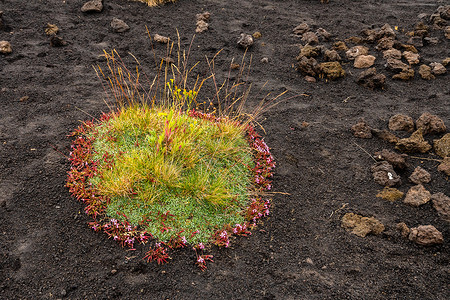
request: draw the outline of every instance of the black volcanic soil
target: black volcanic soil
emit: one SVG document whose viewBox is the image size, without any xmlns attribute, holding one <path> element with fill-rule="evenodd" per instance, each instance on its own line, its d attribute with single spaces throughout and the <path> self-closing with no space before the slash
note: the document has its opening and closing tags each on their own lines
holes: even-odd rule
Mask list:
<svg viewBox="0 0 450 300">
<path fill-rule="evenodd" d="M 0 39 L 11 42 L 13 53 L 0 56 L 0 299 L 362 299 L 450 299 L 449 249 L 450 233 L 448 224 L 441 219 L 430 202 L 418 208 L 405 205 L 401 200 L 391 203 L 375 196 L 383 188 L 374 182 L 370 170 L 373 160 L 363 149 L 371 154 L 384 148 L 394 150 L 392 145 L 378 138 L 358 139 L 349 130 L 361 117 L 373 128 L 386 129 L 389 118 L 396 113 L 407 114 L 415 120 L 424 112 L 436 114 L 450 127 L 450 85 L 447 73 L 429 81 L 421 79 L 417 71 L 414 79 L 404 82 L 391 79 L 392 74 L 385 70 L 382 55 L 369 44 L 371 54 L 377 56 L 376 69 L 387 76 L 384 90 L 371 90 L 354 83 L 359 71 L 349 63 L 344 64 L 347 75 L 334 81 L 309 83 L 294 69 L 301 41 L 291 30 L 306 21 L 313 30 L 321 27 L 333 34 L 327 48 L 335 41 L 359 35 L 363 29 L 380 27 L 387 23 L 398 28 L 397 35 L 405 42 L 405 33 L 413 29 L 422 13 L 430 15 L 446 1 L 331 0 L 327 5 L 318 0 L 254 1 L 181 0 L 158 8 L 149 8 L 141 3 L 118 0 L 105 0 L 102 13 L 86 14 L 79 11 L 85 0 L 57 0 L 35 1 L 0 0 L 0 11 L 4 12 Z M 251 109 L 269 92 L 275 95 L 287 89 L 286 98 L 262 115 L 260 122 L 265 130 L 265 138 L 277 162 L 271 213 L 248 238 L 237 238 L 228 249 L 212 248 L 208 253 L 215 256 L 204 273 L 194 265 L 195 253 L 187 249 L 171 252 L 172 262 L 161 266 L 141 260 L 146 248 L 128 252 L 102 233 L 96 233 L 88 227 L 82 204 L 73 198 L 65 187 L 70 141 L 67 135 L 83 121 L 108 110 L 103 100 L 105 92 L 92 67 L 98 64 L 103 67 L 102 50 L 116 49 L 127 63 L 132 63 L 131 52 L 151 74 L 155 56 L 165 56 L 166 46 L 155 43 L 153 53 L 146 30 L 176 39 L 177 28 L 184 48 L 188 46 L 195 31 L 196 14 L 210 11 L 209 31 L 196 35 L 190 55 L 190 62 L 201 62 L 192 75 L 207 75 L 205 56 L 209 58 L 222 49 L 216 61 L 216 75 L 225 79 L 232 59 L 240 62 L 244 52 L 236 43 L 240 33 L 261 32 L 262 36 L 246 54 L 252 57 L 252 69 L 246 81 L 253 84 L 253 92 L 246 105 Z M 443 192 L 450 196 L 448 178 L 436 169 L 440 157 L 433 154 L 415 154 L 408 159 L 409 167 L 400 173 L 403 182 L 399 189 L 405 192 L 413 185 L 406 179 L 419 164 L 431 173 L 432 181 L 424 186 L 432 193 Z M 420 246 L 402 237 L 395 227 L 398 222 L 405 222 L 408 226 L 433 225 L 444 235 L 444 244 L 428 247 Z M 341 217 L 349 212 L 377 218 L 387 227 L 383 233 L 362 238 L 346 231 L 341 226 Z M 422 63 L 440 62 L 449 55 L 450 45 L 442 30 L 433 30 L 429 35 L 440 38 L 438 44 L 418 48 Z M 59 35 L 69 44 L 53 48 L 43 30 L 48 22 L 61 28 Z M 131 28 L 126 33 L 116 33 L 109 27 L 113 17 L 124 20 Z M 201 95 L 211 98 L 211 89 L 207 86 Z M 429 141 L 443 135 L 426 135 Z M 269 62 L 260 62 L 266 56 Z"/>
</svg>

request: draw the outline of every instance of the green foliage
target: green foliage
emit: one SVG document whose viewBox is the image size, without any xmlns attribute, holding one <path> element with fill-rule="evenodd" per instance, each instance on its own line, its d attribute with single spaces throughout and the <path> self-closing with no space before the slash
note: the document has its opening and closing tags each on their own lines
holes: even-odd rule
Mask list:
<svg viewBox="0 0 450 300">
<path fill-rule="evenodd" d="M 207 242 L 213 233 L 227 224 L 235 224 L 244 222 L 243 210 L 249 205 L 249 192 L 254 164 L 251 149 L 245 137 L 245 128 L 237 122 L 225 118 L 217 122 L 196 118 L 173 108 L 153 108 L 142 105 L 122 108 L 107 121 L 100 124 L 87 135 L 93 140 L 93 160 L 97 162 L 98 175 L 90 179 L 97 192 L 110 198 L 106 211 L 106 216 L 123 221 L 126 217 L 132 225 L 145 224 L 145 229 L 161 241 L 166 242 L 183 230 L 187 238 L 198 229 L 199 233 L 186 240 L 191 243 Z M 183 95 L 192 95 L 190 91 L 182 90 Z M 168 212 L 170 217 L 161 219 Z"/>
</svg>

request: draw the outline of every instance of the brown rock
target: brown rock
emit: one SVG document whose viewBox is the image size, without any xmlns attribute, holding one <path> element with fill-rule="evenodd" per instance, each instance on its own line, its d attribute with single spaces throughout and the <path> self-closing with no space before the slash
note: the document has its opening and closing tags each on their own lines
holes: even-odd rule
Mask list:
<svg viewBox="0 0 450 300">
<path fill-rule="evenodd" d="M 437 154 L 443 158 L 448 157 L 450 157 L 450 133 L 446 133 L 441 139 L 435 140 L 434 141 L 434 149 L 436 153 Z"/>
<path fill-rule="evenodd" d="M 306 46 L 301 47 L 299 57 L 298 55 L 297 60 L 303 56 L 308 57 L 316 57 L 321 53 L 320 48 L 309 45 L 304 45 Z"/>
<path fill-rule="evenodd" d="M 357 83 L 369 88 L 374 89 L 383 89 L 385 85 L 386 77 L 384 74 L 379 74 L 376 72 L 376 68 L 370 68 L 360 73 L 356 80 Z"/>
<path fill-rule="evenodd" d="M 370 49 L 364 46 L 355 46 L 346 51 L 346 55 L 347 59 L 352 60 L 361 55 L 368 55 Z"/>
<path fill-rule="evenodd" d="M 207 11 L 202 13 L 196 14 L 196 20 L 199 21 L 203 21 L 207 22 L 210 19 L 211 13 Z"/>
<path fill-rule="evenodd" d="M 237 42 L 238 45 L 242 48 L 247 48 L 251 47 L 254 43 L 253 37 L 251 35 L 243 33 L 242 32 Z"/>
<path fill-rule="evenodd" d="M 442 75 L 446 73 L 447 71 L 445 67 L 440 63 L 436 62 L 434 62 L 430 64 L 430 65 L 432 69 L 432 73 L 435 75 Z"/>
<path fill-rule="evenodd" d="M 375 41 L 377 37 L 377 32 L 374 30 L 370 29 L 366 29 L 361 32 L 361 33 L 364 37 L 364 41 L 371 43 Z"/>
<path fill-rule="evenodd" d="M 316 34 L 324 40 L 326 41 L 330 39 L 331 35 L 329 32 L 322 28 L 318 28 L 320 29 L 317 29 Z"/>
<path fill-rule="evenodd" d="M 316 44 L 320 43 L 319 42 L 318 38 L 316 34 L 312 32 L 305 32 L 302 36 L 302 41 L 306 42 L 306 43 L 311 45 Z"/>
<path fill-rule="evenodd" d="M 438 213 L 445 221 L 450 222 L 450 197 L 441 192 L 432 195 L 431 198 L 434 207 Z"/>
<path fill-rule="evenodd" d="M 414 122 L 412 118 L 408 116 L 400 114 L 396 114 L 389 119 L 389 123 L 388 126 L 390 130 L 395 131 L 402 131 L 413 132 L 414 130 Z"/>
<path fill-rule="evenodd" d="M 322 63 L 319 65 L 321 70 L 323 74 L 327 76 L 327 78 L 332 80 L 345 76 L 345 72 L 340 63 L 335 61 L 333 62 L 328 62 Z"/>
<path fill-rule="evenodd" d="M 161 43 L 166 44 L 170 41 L 170 38 L 168 37 L 162 36 L 158 34 L 154 34 L 153 39 L 154 40 L 157 42 Z"/>
<path fill-rule="evenodd" d="M 440 165 L 438 167 L 438 171 L 440 171 L 444 173 L 448 176 L 450 176 L 450 157 L 445 157 L 447 158 L 444 158 Z"/>
<path fill-rule="evenodd" d="M 446 57 L 442 62 L 443 67 L 444 66 L 448 66 L 446 65 L 450 64 L 450 57 Z"/>
<path fill-rule="evenodd" d="M 394 72 L 400 72 L 408 69 L 409 67 L 408 65 L 404 63 L 400 60 L 394 59 L 388 59 L 386 63 L 386 68 Z"/>
<path fill-rule="evenodd" d="M 355 58 L 354 65 L 355 68 L 367 68 L 371 67 L 374 63 L 376 59 L 375 56 L 369 55 L 360 55 Z"/>
<path fill-rule="evenodd" d="M 309 31 L 309 25 L 306 23 L 301 23 L 301 24 L 294 28 L 293 30 L 294 34 L 301 35 L 308 31 Z"/>
<path fill-rule="evenodd" d="M 385 37 L 381 39 L 380 39 L 376 47 L 375 48 L 380 51 L 383 50 L 387 50 L 393 48 L 393 47 L 395 43 L 394 39 L 391 37 Z"/>
<path fill-rule="evenodd" d="M 401 179 L 400 178 L 395 172 L 391 164 L 390 164 L 386 161 L 382 161 L 374 164 L 371 168 L 375 182 L 381 185 L 391 187 L 402 184 L 401 183 Z"/>
<path fill-rule="evenodd" d="M 403 152 L 416 153 L 418 152 L 421 153 L 425 153 L 429 151 L 432 147 L 431 146 L 428 142 L 424 140 L 422 133 L 422 130 L 419 129 L 413 133 L 412 134 L 409 138 L 400 139 L 397 143 L 395 147 L 398 151 L 399 150 Z"/>
<path fill-rule="evenodd" d="M 378 160 L 382 161 L 386 161 L 390 164 L 396 169 L 398 169 L 402 170 L 407 168 L 406 158 L 409 156 L 405 154 L 398 154 L 394 152 L 390 151 L 386 149 L 381 150 L 383 151 L 375 152 L 375 159 Z"/>
<path fill-rule="evenodd" d="M 402 55 L 407 60 L 410 65 L 418 64 L 419 62 L 419 54 L 408 51 L 404 51 Z"/>
<path fill-rule="evenodd" d="M 444 34 L 446 38 L 446 39 L 450 39 L 450 26 L 446 26 L 444 29 Z"/>
<path fill-rule="evenodd" d="M 423 185 L 420 184 L 415 186 L 411 187 L 407 193 L 403 202 L 406 204 L 417 207 L 421 205 L 425 204 L 430 201 L 431 197 L 431 193 L 425 189 Z"/>
<path fill-rule="evenodd" d="M 348 48 L 345 43 L 345 42 L 342 41 L 338 41 L 334 43 L 332 49 L 339 51 L 347 51 L 348 49 Z"/>
<path fill-rule="evenodd" d="M 397 74 L 392 76 L 393 79 L 401 80 L 406 81 L 413 79 L 414 77 L 415 71 L 411 68 L 404 70 Z"/>
<path fill-rule="evenodd" d="M 367 123 L 362 119 L 360 119 L 356 124 L 351 127 L 351 129 L 355 137 L 368 139 L 373 137 L 372 136 L 371 129 Z"/>
<path fill-rule="evenodd" d="M 320 67 L 316 60 L 313 58 L 308 58 L 304 56 L 301 56 L 300 58 L 296 69 L 304 75 L 310 76 L 314 77 L 320 73 Z"/>
<path fill-rule="evenodd" d="M 399 230 L 402 236 L 403 237 L 405 238 L 409 236 L 410 230 L 407 225 L 403 222 L 396 224 L 397 231 L 398 230 Z"/>
<path fill-rule="evenodd" d="M 122 20 L 114 17 L 111 22 L 110 25 L 113 30 L 118 33 L 122 33 L 127 31 L 131 28 Z"/>
<path fill-rule="evenodd" d="M 401 47 L 407 51 L 413 52 L 414 53 L 418 53 L 418 51 L 413 45 L 405 44 L 400 45 L 403 46 Z"/>
<path fill-rule="evenodd" d="M 422 225 L 414 228 L 410 228 L 409 239 L 410 240 L 420 245 L 429 246 L 443 243 L 443 237 L 442 233 L 437 230 L 434 226 L 430 225 Z"/>
<path fill-rule="evenodd" d="M 440 17 L 445 20 L 450 20 L 450 5 L 442 5 L 444 6 L 439 6 L 436 12 L 439 13 Z"/>
<path fill-rule="evenodd" d="M 85 13 L 97 13 L 102 11 L 103 9 L 103 5 L 102 0 L 93 0 L 87 2 L 82 6 L 81 11 Z"/>
<path fill-rule="evenodd" d="M 419 36 L 413 36 L 406 42 L 409 44 L 411 44 L 416 47 L 423 47 L 423 38 Z"/>
<path fill-rule="evenodd" d="M 384 130 L 372 129 L 372 134 L 377 137 L 390 143 L 397 144 L 397 143 L 399 140 L 399 138 L 392 133 L 386 130 Z"/>
<path fill-rule="evenodd" d="M 426 170 L 419 166 L 417 166 L 409 178 L 411 182 L 415 183 L 416 184 L 421 184 L 428 183 L 431 181 L 431 177 L 430 173 L 426 171 Z"/>
<path fill-rule="evenodd" d="M 379 192 L 376 196 L 376 197 L 381 198 L 388 201 L 393 202 L 400 199 L 404 196 L 404 193 L 395 188 L 385 187 L 384 189 Z"/>
<path fill-rule="evenodd" d="M 366 235 L 371 233 L 377 235 L 384 231 L 385 227 L 382 223 L 373 217 L 365 217 L 352 213 L 348 213 L 343 216 L 342 220 L 342 227 L 356 235 L 361 237 L 365 237 Z"/>
<path fill-rule="evenodd" d="M 388 59 L 395 59 L 400 60 L 402 57 L 402 52 L 399 50 L 393 48 L 391 49 L 390 49 L 383 51 L 383 58 L 387 60 Z"/>
<path fill-rule="evenodd" d="M 435 79 L 435 77 L 432 73 L 432 68 L 426 65 L 421 65 L 419 68 L 419 73 L 422 79 L 428 80 Z"/>
<path fill-rule="evenodd" d="M 341 61 L 341 57 L 340 56 L 336 50 L 330 50 L 326 49 L 324 53 L 324 59 L 327 61 Z"/>
<path fill-rule="evenodd" d="M 201 33 L 207 31 L 209 27 L 209 25 L 206 21 L 202 20 L 198 20 L 196 23 L 196 33 Z"/>
<path fill-rule="evenodd" d="M 12 53 L 12 49 L 11 44 L 7 41 L 0 41 L 0 53 L 3 54 L 8 54 Z"/>
<path fill-rule="evenodd" d="M 416 24 L 414 32 L 414 36 L 426 37 L 428 35 L 429 27 L 422 22 L 420 22 Z"/>
<path fill-rule="evenodd" d="M 395 32 L 389 24 L 386 24 L 382 26 L 380 30 L 377 34 L 377 39 L 383 38 L 385 37 L 390 38 L 394 38 L 396 37 L 396 33 Z"/>
<path fill-rule="evenodd" d="M 446 132 L 446 127 L 442 119 L 435 115 L 431 115 L 430 113 L 426 112 L 425 111 L 416 121 L 416 123 L 417 129 L 421 129 L 423 134 L 436 133 L 441 133 Z"/>
</svg>

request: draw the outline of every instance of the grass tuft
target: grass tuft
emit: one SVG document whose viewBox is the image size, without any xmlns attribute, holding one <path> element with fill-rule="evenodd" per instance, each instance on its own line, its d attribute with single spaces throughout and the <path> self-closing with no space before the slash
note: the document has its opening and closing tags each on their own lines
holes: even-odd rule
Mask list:
<svg viewBox="0 0 450 300">
<path fill-rule="evenodd" d="M 108 63 L 104 71 L 99 65 L 96 73 L 107 85 L 105 89 L 114 99 L 115 108 L 97 120 L 84 123 L 71 134 L 74 138 L 70 155 L 71 169 L 68 173 L 67 187 L 73 195 L 86 204 L 86 212 L 95 219 L 90 224 L 94 230 L 102 230 L 124 246 L 133 247 L 136 242 L 146 243 L 151 240 L 155 242 L 145 257 L 163 264 L 168 258 L 168 248 L 177 248 L 191 245 L 196 250 L 197 264 L 204 271 L 206 261 L 212 261 L 212 255 L 201 254 L 205 247 L 211 244 L 228 247 L 231 235 L 247 235 L 258 219 L 268 214 L 270 205 L 269 201 L 263 198 L 264 191 L 271 189 L 271 177 L 275 164 L 268 147 L 254 129 L 251 115 L 243 114 L 241 101 L 248 96 L 247 88 L 239 97 L 240 82 L 229 87 L 227 81 L 219 85 L 214 75 L 210 76 L 216 88 L 216 97 L 220 105 L 210 113 L 200 111 L 199 107 L 208 101 L 198 102 L 198 92 L 205 81 L 197 78 L 192 89 L 188 87 L 187 78 L 190 70 L 187 66 L 187 55 L 183 53 L 183 63 L 176 66 L 168 63 L 159 70 L 157 77 L 144 88 L 139 79 L 145 76 L 137 67 L 134 73 L 128 70 L 118 54 L 113 51 L 104 53 Z M 208 61 L 209 70 L 214 74 L 214 58 Z M 225 101 L 220 101 L 220 92 L 225 92 Z M 263 111 L 261 105 L 256 113 Z"/>
</svg>

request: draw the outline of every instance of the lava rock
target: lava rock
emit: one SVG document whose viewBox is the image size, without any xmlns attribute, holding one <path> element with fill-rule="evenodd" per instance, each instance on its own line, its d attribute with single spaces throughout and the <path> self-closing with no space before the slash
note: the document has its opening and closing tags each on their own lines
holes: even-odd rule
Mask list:
<svg viewBox="0 0 450 300">
<path fill-rule="evenodd" d="M 325 41 L 329 40 L 331 36 L 331 34 L 329 32 L 322 28 L 318 28 L 316 32 L 316 35 L 320 37 Z"/>
<path fill-rule="evenodd" d="M 387 59 L 386 65 L 385 65 L 387 69 L 397 73 L 408 69 L 409 67 L 408 65 L 404 63 L 400 60 L 394 59 Z"/>
<path fill-rule="evenodd" d="M 421 184 L 428 183 L 431 181 L 431 177 L 430 173 L 426 171 L 426 170 L 419 166 L 417 166 L 409 178 L 411 182 L 415 183 L 416 184 Z"/>
<path fill-rule="evenodd" d="M 390 143 L 394 144 L 398 143 L 399 139 L 399 138 L 392 133 L 386 130 L 372 129 L 372 134 L 377 137 Z"/>
<path fill-rule="evenodd" d="M 439 44 L 439 39 L 436 37 L 425 37 L 424 39 L 424 43 L 426 43 L 428 45 L 435 45 Z"/>
<path fill-rule="evenodd" d="M 440 63 L 436 62 L 434 62 L 429 65 L 432 67 L 432 73 L 435 75 L 442 75 L 446 73 L 447 71 L 445 67 Z"/>
<path fill-rule="evenodd" d="M 369 43 L 373 43 L 377 38 L 377 32 L 375 30 L 371 29 L 366 29 L 361 32 L 361 35 L 363 35 L 365 41 Z"/>
<path fill-rule="evenodd" d="M 450 39 L 450 26 L 446 26 L 444 29 L 444 34 L 446 38 L 446 39 Z"/>
<path fill-rule="evenodd" d="M 404 51 L 402 55 L 407 60 L 410 65 L 418 64 L 419 62 L 419 54 L 408 51 Z"/>
<path fill-rule="evenodd" d="M 321 52 L 319 47 L 317 47 L 309 45 L 306 45 L 301 47 L 299 57 L 298 55 L 297 60 L 301 60 L 299 59 L 303 56 L 310 58 L 308 57 L 316 57 L 320 55 L 320 51 Z"/>
<path fill-rule="evenodd" d="M 438 167 L 438 171 L 440 171 L 444 173 L 448 176 L 450 176 L 450 157 L 445 157 L 441 163 Z"/>
<path fill-rule="evenodd" d="M 102 11 L 103 9 L 103 0 L 94 0 L 86 2 L 83 6 L 82 5 L 81 11 L 85 13 L 98 13 Z"/>
<path fill-rule="evenodd" d="M 324 53 L 324 59 L 327 61 L 341 61 L 341 57 L 340 56 L 336 50 L 330 50 L 326 49 Z"/>
<path fill-rule="evenodd" d="M 393 75 L 392 78 L 394 79 L 406 81 L 413 79 L 414 77 L 415 72 L 414 71 L 412 68 L 407 68 L 409 69 L 406 69 L 397 74 Z"/>
<path fill-rule="evenodd" d="M 406 159 L 409 156 L 405 154 L 398 154 L 394 152 L 387 150 L 388 149 L 384 149 L 381 151 L 375 152 L 375 159 L 381 161 L 386 161 L 390 164 L 396 169 L 402 170 L 407 168 L 407 164 Z"/>
<path fill-rule="evenodd" d="M 393 202 L 400 199 L 404 196 L 404 193 L 395 188 L 386 187 L 376 195 L 376 197 L 381 198 L 388 201 Z"/>
<path fill-rule="evenodd" d="M 299 60 L 298 64 L 296 69 L 304 75 L 310 76 L 314 77 L 320 73 L 320 67 L 316 60 L 313 58 L 308 58 L 304 56 L 302 56 Z"/>
<path fill-rule="evenodd" d="M 374 89 L 383 89 L 385 85 L 386 80 L 386 76 L 383 74 L 379 74 L 376 72 L 376 68 L 370 68 L 360 73 L 356 80 L 357 83 L 369 88 Z"/>
<path fill-rule="evenodd" d="M 400 139 L 397 143 L 395 147 L 398 151 L 399 150 L 403 152 L 416 153 L 418 152 L 421 153 L 425 153 L 429 151 L 432 147 L 428 142 L 424 140 L 422 132 L 423 131 L 419 129 L 413 133 L 412 134 L 409 138 Z"/>
<path fill-rule="evenodd" d="M 347 230 L 360 237 L 364 237 L 368 234 L 372 233 L 377 235 L 381 233 L 385 230 L 385 226 L 378 220 L 373 217 L 364 217 L 360 215 L 352 213 L 348 213 L 343 216 L 341 226 Z"/>
<path fill-rule="evenodd" d="M 434 147 L 435 153 L 443 158 L 448 157 L 450 157 L 450 133 L 446 133 L 441 139 L 435 140 L 434 141 Z"/>
<path fill-rule="evenodd" d="M 309 31 L 309 25 L 306 23 L 301 23 L 300 25 L 296 26 L 293 30 L 294 34 L 301 35 L 308 31 Z"/>
<path fill-rule="evenodd" d="M 345 72 L 340 63 L 335 61 L 333 62 L 326 62 L 322 63 L 319 65 L 321 70 L 323 74 L 327 76 L 327 78 L 332 80 L 345 76 Z"/>
<path fill-rule="evenodd" d="M 247 48 L 251 47 L 254 43 L 253 37 L 251 35 L 243 33 L 242 32 L 237 42 L 238 45 L 243 48 Z"/>
<path fill-rule="evenodd" d="M 423 38 L 419 36 L 412 36 L 408 41 L 407 43 L 413 45 L 415 47 L 419 47 L 419 48 L 424 46 L 423 43 Z"/>
<path fill-rule="evenodd" d="M 169 37 L 162 36 L 158 34 L 154 34 L 153 39 L 154 41 L 165 44 L 169 43 L 170 39 Z"/>
<path fill-rule="evenodd" d="M 396 33 L 395 32 L 390 25 L 386 23 L 386 24 L 382 26 L 379 32 L 377 32 L 376 37 L 377 39 L 384 38 L 394 38 L 396 37 Z"/>
<path fill-rule="evenodd" d="M 372 138 L 372 135 L 370 126 L 362 119 L 360 119 L 356 124 L 351 127 L 352 132 L 355 137 L 368 139 Z"/>
<path fill-rule="evenodd" d="M 448 66 L 446 65 L 450 64 L 450 57 L 445 57 L 447 58 L 443 59 L 442 64 L 444 66 Z"/>
<path fill-rule="evenodd" d="M 419 73 L 422 79 L 429 80 L 435 79 L 435 77 L 432 73 L 432 68 L 424 64 L 419 67 Z"/>
<path fill-rule="evenodd" d="M 302 36 L 302 41 L 306 42 L 306 43 L 311 45 L 316 44 L 320 43 L 319 42 L 318 38 L 316 34 L 312 32 L 305 32 Z"/>
<path fill-rule="evenodd" d="M 196 22 L 196 30 L 194 30 L 198 33 L 201 33 L 208 30 L 209 26 L 210 25 L 206 22 L 202 20 L 200 20 Z"/>
<path fill-rule="evenodd" d="M 446 132 L 446 127 L 442 119 L 435 115 L 431 115 L 430 113 L 426 112 L 425 111 L 416 121 L 417 130 L 418 129 L 422 130 L 423 135 L 424 134 L 435 133 L 442 133 Z"/>
<path fill-rule="evenodd" d="M 388 128 L 393 131 L 402 131 L 413 132 L 414 130 L 414 122 L 412 118 L 408 116 L 400 114 L 396 114 L 389 119 Z"/>
<path fill-rule="evenodd" d="M 393 48 L 395 43 L 394 39 L 391 37 L 385 37 L 381 39 L 380 39 L 376 47 L 375 48 L 380 51 L 383 50 L 387 50 Z"/>
<path fill-rule="evenodd" d="M 434 226 L 430 225 L 423 225 L 413 228 L 410 229 L 410 231 L 408 239 L 420 245 L 429 246 L 443 243 L 443 236 L 441 232 L 437 230 Z"/>
<path fill-rule="evenodd" d="M 355 46 L 346 51 L 346 55 L 347 59 L 352 60 L 361 55 L 368 55 L 370 49 L 364 46 Z"/>
<path fill-rule="evenodd" d="M 436 193 L 431 196 L 431 201 L 432 199 L 433 206 L 441 217 L 447 222 L 450 222 L 450 197 L 440 192 L 441 193 Z"/>
<path fill-rule="evenodd" d="M 11 44 L 7 41 L 0 41 L 0 53 L 3 54 L 8 54 L 12 53 L 12 49 Z"/>
<path fill-rule="evenodd" d="M 127 31 L 131 28 L 122 20 L 117 18 L 113 18 L 110 24 L 110 25 L 114 31 L 118 33 L 122 33 Z"/>
<path fill-rule="evenodd" d="M 348 49 L 347 44 L 346 46 L 345 42 L 341 41 L 338 41 L 333 44 L 332 49 L 338 51 L 347 51 Z"/>
<path fill-rule="evenodd" d="M 382 161 L 374 164 L 371 168 L 371 169 L 373 176 L 375 182 L 381 185 L 391 187 L 402 184 L 401 183 L 401 178 L 395 172 L 392 165 L 386 161 Z"/>
<path fill-rule="evenodd" d="M 436 12 L 439 13 L 440 17 L 445 20 L 450 20 L 450 5 L 447 5 L 443 6 L 439 6 Z"/>
<path fill-rule="evenodd" d="M 419 185 L 414 186 L 409 189 L 405 197 L 403 202 L 406 204 L 416 207 L 418 207 L 424 204 L 425 204 L 431 200 L 431 193 L 425 189 L 423 185 L 419 184 Z"/>
<path fill-rule="evenodd" d="M 401 232 L 402 237 L 407 238 L 409 236 L 410 230 L 407 225 L 403 222 L 396 224 L 396 226 L 397 230 Z"/>
<path fill-rule="evenodd" d="M 401 46 L 405 51 L 409 51 L 414 53 L 418 53 L 418 51 L 413 45 L 403 44 Z"/>
<path fill-rule="evenodd" d="M 374 63 L 376 59 L 376 57 L 371 55 L 360 55 L 355 58 L 354 65 L 355 68 L 367 68 L 371 67 Z"/>
<path fill-rule="evenodd" d="M 203 21 L 207 22 L 210 18 L 211 17 L 211 13 L 207 11 L 202 13 L 196 14 L 196 20 L 199 21 Z"/>
<path fill-rule="evenodd" d="M 390 49 L 383 51 L 383 58 L 387 60 L 388 59 L 395 59 L 400 60 L 402 56 L 402 54 L 400 50 L 392 48 L 393 49 Z"/>
</svg>

